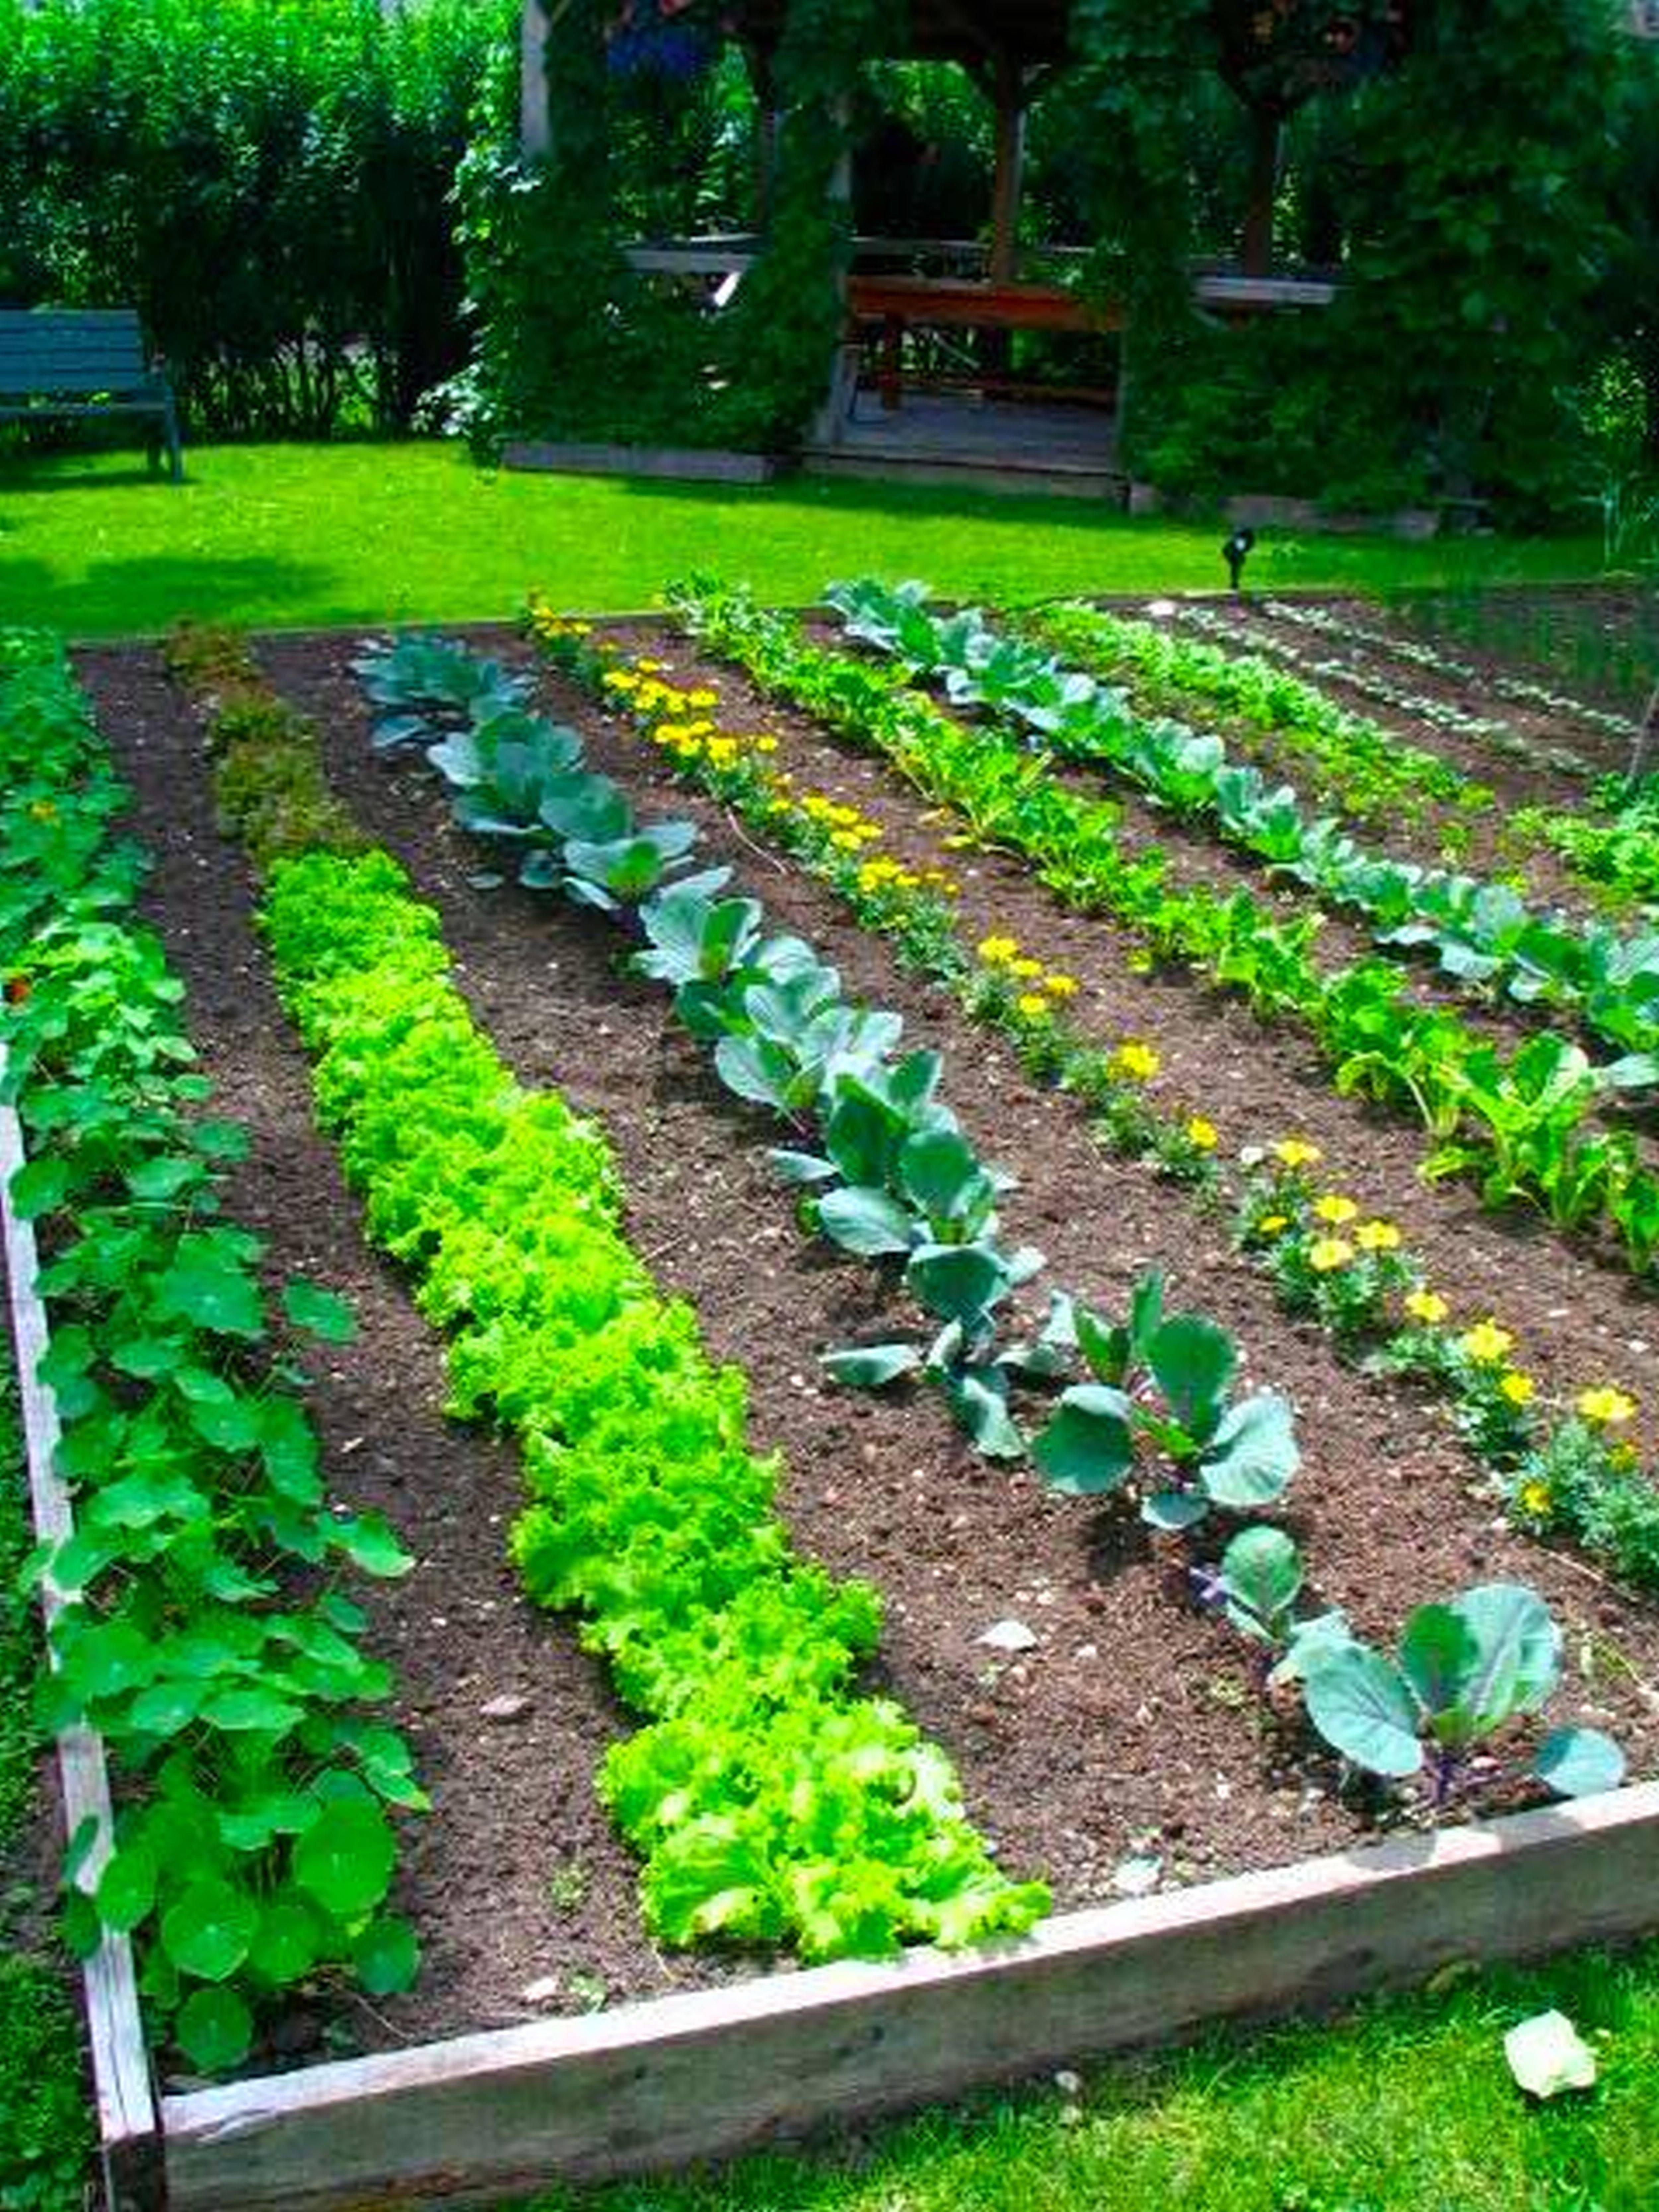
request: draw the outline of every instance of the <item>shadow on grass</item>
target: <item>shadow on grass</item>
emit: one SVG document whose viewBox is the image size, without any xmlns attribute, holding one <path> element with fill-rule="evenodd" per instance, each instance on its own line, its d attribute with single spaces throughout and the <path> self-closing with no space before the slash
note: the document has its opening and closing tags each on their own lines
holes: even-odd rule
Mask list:
<svg viewBox="0 0 1659 2212">
<path fill-rule="evenodd" d="M 0 604 L 12 619 L 46 623 L 73 636 L 160 634 L 181 618 L 235 622 L 269 618 L 273 604 L 314 605 L 327 588 L 339 580 L 337 571 L 327 565 L 256 555 L 228 559 L 217 554 L 141 556 L 130 559 L 94 562 L 70 585 L 49 565 L 23 557 L 9 558 L 0 550 Z"/>
<path fill-rule="evenodd" d="M 1127 511 L 1108 501 L 1073 498 L 1037 492 L 998 491 L 945 484 L 904 484 L 890 479 L 820 477 L 791 474 L 763 484 L 630 477 L 611 478 L 631 495 L 699 506 L 729 507 L 736 498 L 751 501 L 772 510 L 798 508 L 805 512 L 872 510 L 942 520 L 1009 521 L 1040 514 L 1049 526 L 1064 526 L 1080 534 L 1131 525 Z M 516 478 L 531 475 L 528 471 L 512 472 Z"/>
</svg>

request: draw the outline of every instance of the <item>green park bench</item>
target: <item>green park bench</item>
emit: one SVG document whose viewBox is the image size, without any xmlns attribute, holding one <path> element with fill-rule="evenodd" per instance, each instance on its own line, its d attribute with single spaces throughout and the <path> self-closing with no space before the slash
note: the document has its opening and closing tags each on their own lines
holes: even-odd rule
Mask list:
<svg viewBox="0 0 1659 2212">
<path fill-rule="evenodd" d="M 150 466 L 155 469 L 164 443 L 174 483 L 183 479 L 181 446 L 174 400 L 164 367 L 146 354 L 137 314 L 133 309 L 37 310 L 0 309 L 0 420 L 38 421 L 52 417 L 131 414 L 153 418 L 148 441 Z"/>
</svg>

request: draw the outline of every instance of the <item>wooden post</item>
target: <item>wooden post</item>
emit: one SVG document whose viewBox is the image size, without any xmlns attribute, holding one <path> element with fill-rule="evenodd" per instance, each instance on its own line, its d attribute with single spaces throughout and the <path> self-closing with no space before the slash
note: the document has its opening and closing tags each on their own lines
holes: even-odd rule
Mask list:
<svg viewBox="0 0 1659 2212">
<path fill-rule="evenodd" d="M 1022 69 L 1007 49 L 998 50 L 994 78 L 995 164 L 992 205 L 988 274 L 992 283 L 1011 283 L 1016 275 L 1028 97 Z"/>
<path fill-rule="evenodd" d="M 821 446 L 839 445 L 855 391 L 857 353 L 855 340 L 847 329 L 846 295 L 847 267 L 844 256 L 835 275 L 842 305 L 840 329 L 830 366 L 828 389 L 813 422 L 810 442 Z M 834 96 L 830 111 L 840 134 L 840 146 L 826 188 L 830 204 L 846 210 L 848 226 L 850 230 L 852 191 L 851 94 L 844 92 Z"/>
<path fill-rule="evenodd" d="M 1245 275 L 1265 276 L 1272 266 L 1273 220 L 1280 163 L 1281 119 L 1275 107 L 1253 106 L 1250 110 L 1250 139 L 1246 207 L 1242 244 L 1242 260 Z"/>
<path fill-rule="evenodd" d="M 522 0 L 520 33 L 520 146 L 523 157 L 527 161 L 546 161 L 552 149 L 552 136 L 545 51 L 551 27 L 544 0 Z"/>
</svg>

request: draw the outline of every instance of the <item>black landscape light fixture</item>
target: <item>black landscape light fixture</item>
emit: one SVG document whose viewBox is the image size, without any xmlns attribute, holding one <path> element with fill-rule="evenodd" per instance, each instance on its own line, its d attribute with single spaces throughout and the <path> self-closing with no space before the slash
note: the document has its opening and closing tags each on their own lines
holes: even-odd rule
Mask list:
<svg viewBox="0 0 1659 2212">
<path fill-rule="evenodd" d="M 1245 561 L 1255 542 L 1255 532 L 1249 526 L 1241 526 L 1234 531 L 1220 549 L 1228 566 L 1231 588 L 1237 593 L 1241 588 L 1241 577 Z"/>
</svg>

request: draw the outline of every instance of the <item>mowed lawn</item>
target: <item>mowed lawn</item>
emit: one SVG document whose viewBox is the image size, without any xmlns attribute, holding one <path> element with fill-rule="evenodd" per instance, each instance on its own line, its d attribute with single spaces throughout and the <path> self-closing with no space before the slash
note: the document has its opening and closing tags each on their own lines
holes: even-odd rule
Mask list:
<svg viewBox="0 0 1659 2212">
<path fill-rule="evenodd" d="M 833 576 L 865 572 L 924 578 L 949 597 L 1038 599 L 1064 593 L 1218 588 L 1225 583 L 1219 526 L 1130 519 L 1091 502 L 800 478 L 753 489 L 482 470 L 453 444 L 410 443 L 192 447 L 182 488 L 148 477 L 141 457 L 120 452 L 13 460 L 0 469 L 0 620 L 49 624 L 75 638 L 157 633 L 183 615 L 264 628 L 507 617 L 534 584 L 574 611 L 609 613 L 649 607 L 665 580 L 700 568 L 745 580 L 776 604 L 809 604 Z M 1265 531 L 1247 571 L 1250 584 L 1322 587 L 1573 580 L 1597 573 L 1601 548 L 1589 538 L 1465 538 L 1427 544 Z"/>
</svg>

